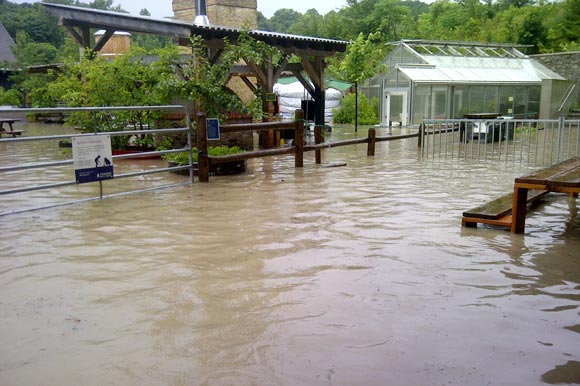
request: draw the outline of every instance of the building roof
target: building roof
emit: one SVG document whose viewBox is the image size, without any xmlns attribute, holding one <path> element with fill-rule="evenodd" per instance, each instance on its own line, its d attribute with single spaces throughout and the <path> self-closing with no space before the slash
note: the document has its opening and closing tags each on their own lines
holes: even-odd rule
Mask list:
<svg viewBox="0 0 580 386">
<path fill-rule="evenodd" d="M 16 62 L 16 58 L 14 54 L 11 49 L 12 46 L 15 46 L 15 42 L 10 35 L 1 22 L 0 25 L 0 62 L 6 61 L 12 63 Z"/>
<path fill-rule="evenodd" d="M 393 52 L 394 56 L 400 55 L 404 59 L 396 63 L 396 68 L 412 81 L 416 83 L 435 83 L 448 84 L 452 83 L 461 84 L 472 83 L 487 84 L 491 83 L 514 84 L 539 84 L 544 79 L 551 79 L 564 80 L 563 77 L 522 53 L 517 46 L 503 44 L 429 41 L 419 40 L 421 41 L 402 41 L 399 48 L 407 52 L 403 53 Z"/>
</svg>

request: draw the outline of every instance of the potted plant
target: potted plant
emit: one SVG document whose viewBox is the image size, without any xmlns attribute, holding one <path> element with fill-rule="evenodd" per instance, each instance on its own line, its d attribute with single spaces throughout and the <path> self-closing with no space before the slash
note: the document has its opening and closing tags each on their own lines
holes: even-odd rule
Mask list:
<svg viewBox="0 0 580 386">
<path fill-rule="evenodd" d="M 210 165 L 210 174 L 215 175 L 228 175 L 239 174 L 246 171 L 247 160 L 240 160 L 238 161 L 233 161 L 216 165 Z M 189 165 L 189 152 L 179 152 L 164 155 L 163 158 L 168 161 L 169 167 Z M 243 153 L 243 150 L 236 146 L 213 146 L 208 148 L 208 153 L 209 157 Z M 192 148 L 192 160 L 194 168 L 194 175 L 197 175 L 197 148 Z M 178 174 L 189 174 L 189 170 L 181 170 L 174 172 Z"/>
</svg>

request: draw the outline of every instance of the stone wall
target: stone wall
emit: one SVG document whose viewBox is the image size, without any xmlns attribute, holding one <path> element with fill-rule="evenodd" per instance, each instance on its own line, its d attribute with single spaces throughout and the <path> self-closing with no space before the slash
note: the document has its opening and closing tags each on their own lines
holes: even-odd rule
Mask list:
<svg viewBox="0 0 580 386">
<path fill-rule="evenodd" d="M 580 54 L 579 50 L 574 52 L 567 52 L 550 54 L 532 55 L 529 57 L 539 62 L 553 71 L 554 71 L 568 80 L 576 83 L 576 103 L 580 105 Z"/>
<path fill-rule="evenodd" d="M 569 80 L 580 81 L 580 52 L 569 52 L 549 54 L 533 55 L 529 56 L 533 59 L 539 62 Z"/>
<path fill-rule="evenodd" d="M 252 29 L 257 28 L 257 0 L 206 0 L 207 15 L 211 24 L 235 28 L 241 28 L 247 26 Z M 177 19 L 193 22 L 195 18 L 195 0 L 173 0 L 173 6 L 174 14 Z"/>
</svg>

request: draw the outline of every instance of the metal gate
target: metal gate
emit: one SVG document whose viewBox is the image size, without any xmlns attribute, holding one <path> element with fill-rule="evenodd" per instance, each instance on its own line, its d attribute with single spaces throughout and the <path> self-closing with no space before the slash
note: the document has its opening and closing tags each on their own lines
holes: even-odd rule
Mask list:
<svg viewBox="0 0 580 386">
<path fill-rule="evenodd" d="M 4 130 L 0 139 L 0 199 L 7 200 L 10 196 L 15 197 L 29 192 L 48 191 L 41 197 L 34 197 L 40 204 L 28 208 L 14 207 L 6 211 L 0 211 L 0 216 L 34 210 L 111 197 L 131 193 L 135 193 L 189 184 L 193 183 L 192 141 L 191 118 L 184 106 L 170 106 L 130 106 L 71 108 L 13 109 L 0 109 L 0 118 L 9 123 L 17 119 L 6 119 L 5 116 L 27 116 L 33 114 L 39 114 L 52 116 L 56 114 L 87 114 L 92 122 L 91 133 L 32 136 L 20 136 L 23 130 Z M 185 147 L 170 148 L 127 154 L 113 155 L 113 166 L 116 160 L 135 159 L 143 159 L 149 157 L 158 157 L 169 153 L 188 152 L 189 165 L 145 168 L 138 165 L 130 171 L 114 175 L 108 184 L 120 184 L 119 180 L 129 178 L 138 178 L 154 174 L 189 170 L 189 178 L 184 182 L 161 184 L 157 186 L 132 190 L 121 188 L 121 192 L 105 194 L 102 181 L 82 185 L 98 185 L 98 196 L 92 188 L 86 194 L 91 197 L 81 197 L 70 200 L 51 200 L 46 197 L 57 198 L 62 188 L 69 186 L 79 186 L 74 176 L 73 159 L 66 155 L 63 160 L 52 160 L 46 159 L 39 162 L 25 162 L 18 157 L 18 146 L 36 146 L 40 143 L 48 141 L 67 141 L 76 138 L 86 138 L 100 136 L 134 138 L 145 135 L 154 136 L 174 135 L 181 132 L 187 137 Z M 185 127 L 167 128 L 153 128 L 145 127 L 137 129 L 126 126 L 124 121 L 117 124 L 124 126 L 121 131 L 105 131 L 97 118 L 102 114 L 107 114 L 114 120 L 119 113 L 155 112 L 153 111 L 181 113 L 185 116 Z M 9 148 L 14 156 L 12 160 L 7 160 L 5 155 Z M 52 175 L 58 175 L 59 181 L 55 181 Z M 74 179 L 63 180 L 67 175 Z M 40 154 L 39 159 L 44 158 Z"/>
</svg>

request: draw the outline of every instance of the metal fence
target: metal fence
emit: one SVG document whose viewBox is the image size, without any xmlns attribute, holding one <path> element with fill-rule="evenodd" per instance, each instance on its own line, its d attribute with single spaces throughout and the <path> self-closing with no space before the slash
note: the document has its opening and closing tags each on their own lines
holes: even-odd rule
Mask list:
<svg viewBox="0 0 580 386">
<path fill-rule="evenodd" d="M 483 120 L 471 119 L 423 120 L 420 130 L 421 142 L 421 155 L 423 159 L 454 159 L 475 162 L 517 163 L 532 166 L 539 166 L 550 165 L 580 155 L 580 120 L 567 120 L 563 119 L 555 120 L 487 119 Z"/>
<path fill-rule="evenodd" d="M 189 170 L 189 179 L 185 182 L 163 184 L 154 187 L 135 190 L 126 190 L 112 194 L 105 195 L 103 191 L 103 181 L 96 181 L 99 185 L 99 196 L 85 197 L 65 202 L 54 203 L 49 200 L 40 206 L 26 209 L 18 208 L 12 208 L 8 211 L 0 212 L 0 216 L 15 213 L 99 199 L 126 194 L 166 188 L 193 183 L 192 141 L 191 120 L 184 106 L 170 106 L 127 106 L 105 107 L 70 108 L 14 109 L 0 110 L 0 118 L 10 115 L 27 116 L 33 114 L 47 115 L 84 113 L 92 118 L 92 127 L 88 129 L 92 133 L 36 136 L 26 136 L 0 139 L 0 148 L 5 145 L 14 146 L 32 146 L 42 141 L 66 141 L 78 138 L 100 136 L 123 137 L 128 138 L 147 135 L 164 135 L 182 133 L 187 137 L 187 143 L 185 147 L 140 152 L 136 153 L 113 155 L 113 166 L 116 160 L 135 158 L 158 157 L 167 154 L 182 152 L 189 152 L 189 165 L 148 168 L 141 168 L 137 165 L 137 170 L 119 174 L 115 173 L 113 182 L 120 179 L 145 176 L 153 174 Z M 49 194 L 55 194 L 55 188 L 78 185 L 74 175 L 73 168 L 74 160 L 68 157 L 64 160 L 29 163 L 23 160 L 12 161 L 10 166 L 0 166 L 0 180 L 4 180 L 3 175 L 12 176 L 16 173 L 24 173 L 35 169 L 43 171 L 28 179 L 24 176 L 18 176 L 18 186 L 14 186 L 13 179 L 6 178 L 0 189 L 0 197 L 14 195 L 42 190 L 50 190 Z M 131 129 L 126 122 L 117 122 L 116 126 L 124 125 L 121 131 L 105 130 L 99 122 L 98 114 L 105 114 L 114 119 L 121 113 L 154 112 L 152 111 L 171 112 L 176 112 L 185 114 L 185 127 L 171 128 L 149 128 Z M 51 170 L 65 167 L 68 171 L 58 174 L 60 179 L 69 176 L 74 179 L 58 181 L 43 181 L 38 175 L 50 176 Z M 6 164 L 6 160 L 1 163 Z"/>
</svg>

